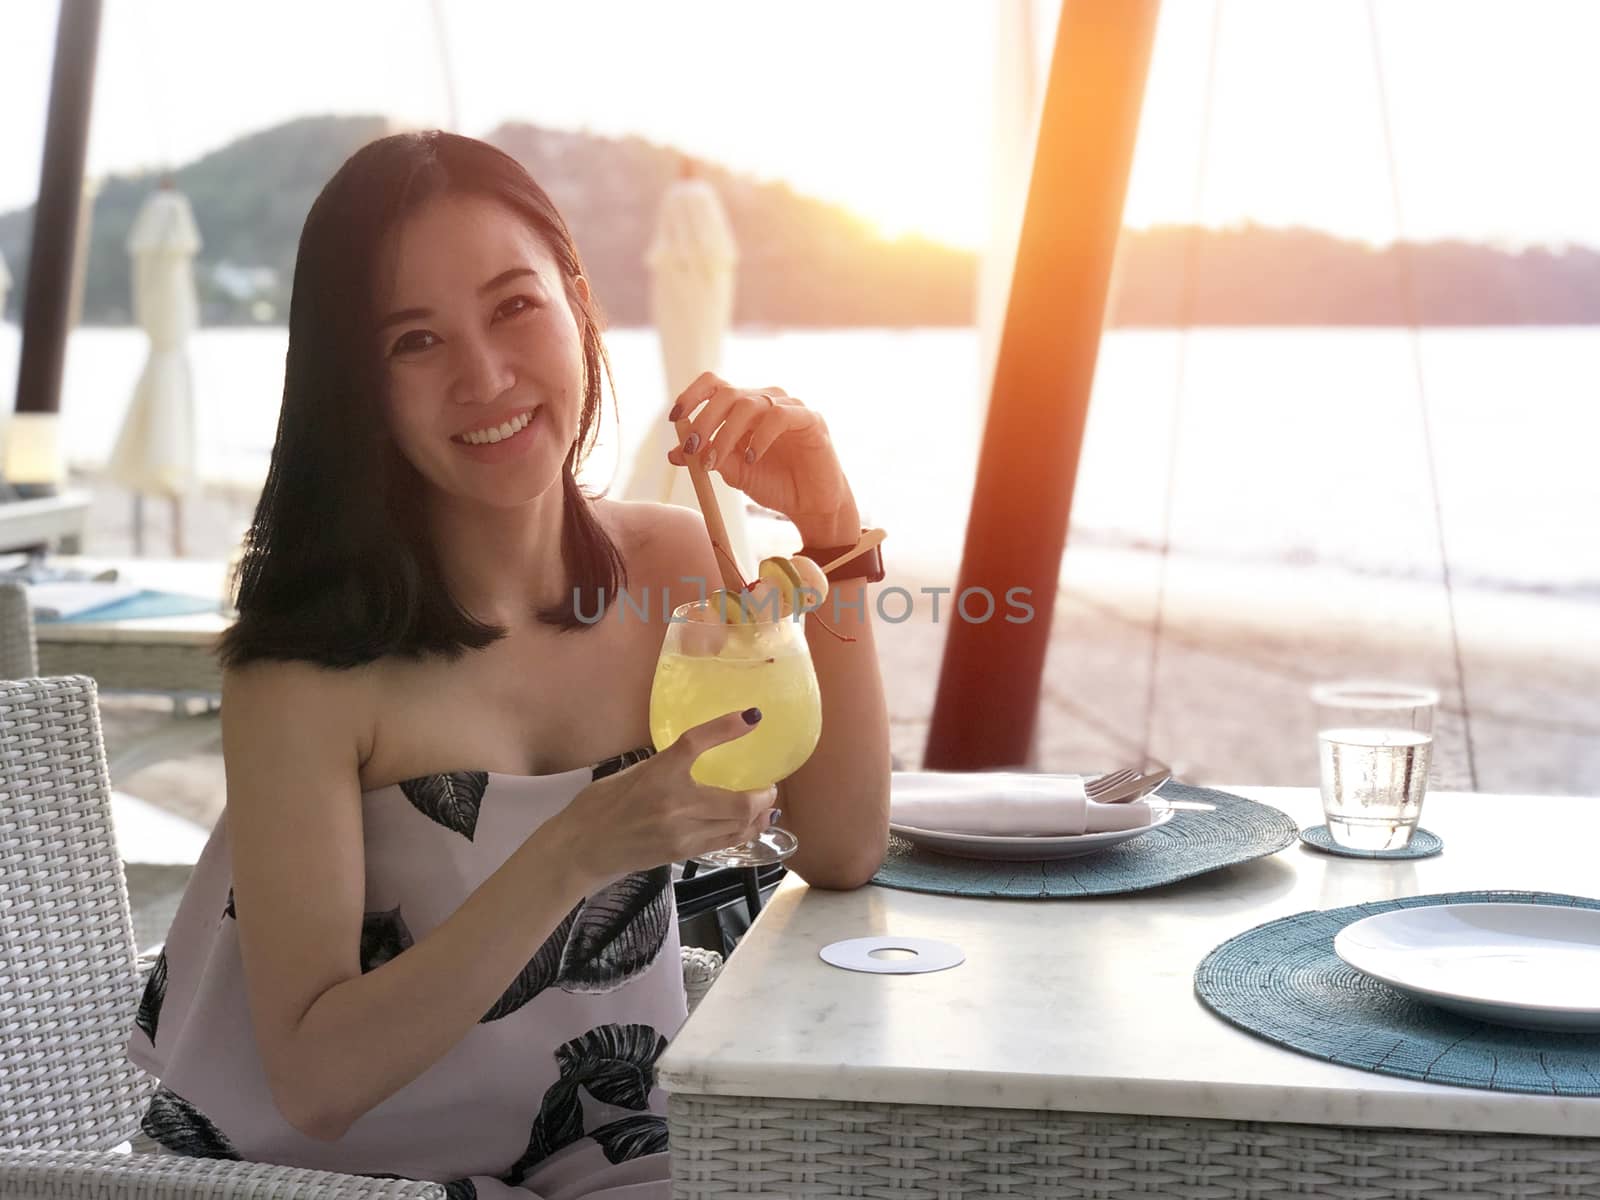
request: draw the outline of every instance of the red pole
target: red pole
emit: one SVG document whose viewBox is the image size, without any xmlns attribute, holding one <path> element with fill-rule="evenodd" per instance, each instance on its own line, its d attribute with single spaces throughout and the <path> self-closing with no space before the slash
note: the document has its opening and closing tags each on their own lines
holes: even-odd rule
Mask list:
<svg viewBox="0 0 1600 1200">
<path fill-rule="evenodd" d="M 1037 716 L 1039 692 L 1110 279 L 1160 0 L 1063 0 L 1004 329 L 1001 339 L 957 588 L 957 600 L 970 589 L 985 589 L 993 599 L 993 616 L 980 620 L 989 606 L 980 592 L 952 612 L 923 766 L 929 769 L 974 769 L 1027 763 Z M 1033 617 L 1023 621 L 1021 606 L 1008 601 L 1021 588 Z"/>
</svg>

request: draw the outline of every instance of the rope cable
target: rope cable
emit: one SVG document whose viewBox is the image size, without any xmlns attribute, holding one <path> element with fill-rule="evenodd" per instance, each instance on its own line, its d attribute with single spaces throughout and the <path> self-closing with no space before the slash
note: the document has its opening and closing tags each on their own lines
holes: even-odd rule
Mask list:
<svg viewBox="0 0 1600 1200">
<path fill-rule="evenodd" d="M 1447 605 L 1453 662 L 1460 702 L 1467 764 L 1471 790 L 1479 790 L 1472 726 L 1472 714 L 1467 691 L 1454 592 L 1442 512 L 1432 424 L 1421 346 L 1420 309 L 1416 278 L 1405 229 L 1387 88 L 1382 61 L 1381 47 L 1374 1 L 1368 0 L 1365 7 L 1374 75 L 1377 89 L 1384 150 L 1396 233 L 1395 256 L 1408 323 L 1410 350 L 1421 421 L 1436 540 Z"/>
<path fill-rule="evenodd" d="M 447 129 L 453 133 L 460 133 L 460 124 L 457 91 L 450 57 L 449 44 L 442 0 L 431 0 L 430 5 L 437 47 L 437 57 L 441 80 L 445 95 L 447 115 Z"/>
<path fill-rule="evenodd" d="M 1166 471 L 1166 485 L 1159 548 L 1158 578 L 1152 619 L 1143 713 L 1141 756 L 1150 760 L 1157 681 L 1164 633 L 1166 600 L 1181 420 L 1186 386 L 1187 361 L 1196 299 L 1202 208 L 1206 185 L 1215 96 L 1216 68 L 1224 0 L 1213 0 L 1195 175 L 1180 283 L 1178 322 L 1179 330 L 1170 413 Z"/>
</svg>

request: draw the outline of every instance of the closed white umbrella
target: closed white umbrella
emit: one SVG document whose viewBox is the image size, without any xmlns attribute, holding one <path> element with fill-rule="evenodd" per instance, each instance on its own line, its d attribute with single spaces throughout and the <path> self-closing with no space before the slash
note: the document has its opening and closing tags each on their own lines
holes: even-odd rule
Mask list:
<svg viewBox="0 0 1600 1200">
<path fill-rule="evenodd" d="M 166 495 L 173 500 L 174 553 L 181 555 L 181 498 L 195 483 L 196 436 L 187 341 L 199 322 L 192 263 L 202 244 L 188 199 L 167 185 L 148 196 L 135 220 L 126 245 L 132 259 L 132 287 L 135 318 L 150 337 L 149 355 L 106 469 L 110 479 L 136 492 L 136 547 L 142 551 L 142 516 L 137 499 L 144 494 Z"/>
<path fill-rule="evenodd" d="M 655 232 L 645 260 L 652 274 L 651 309 L 660 337 L 667 390 L 666 403 L 645 436 L 623 491 L 624 498 L 698 507 L 688 471 L 668 464 L 665 453 L 676 443 L 676 434 L 665 414 L 677 396 L 703 372 L 720 368 L 723 340 L 732 316 L 737 249 L 726 214 L 714 188 L 686 163 L 683 175 L 668 188 L 661 202 Z M 713 473 L 711 478 L 727 527 L 730 550 L 746 572 L 753 567 L 748 552 L 745 497 Z"/>
</svg>

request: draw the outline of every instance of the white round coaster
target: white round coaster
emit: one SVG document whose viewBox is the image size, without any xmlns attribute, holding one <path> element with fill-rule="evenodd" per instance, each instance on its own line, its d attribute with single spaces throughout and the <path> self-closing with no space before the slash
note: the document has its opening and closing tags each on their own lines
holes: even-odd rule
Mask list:
<svg viewBox="0 0 1600 1200">
<path fill-rule="evenodd" d="M 947 969 L 964 962 L 964 952 L 953 944 L 929 938 L 880 935 L 843 940 L 823 947 L 819 953 L 824 961 L 838 968 L 870 973 L 905 974 L 927 973 Z M 896 956 L 874 957 L 873 951 L 909 951 L 912 957 Z"/>
</svg>

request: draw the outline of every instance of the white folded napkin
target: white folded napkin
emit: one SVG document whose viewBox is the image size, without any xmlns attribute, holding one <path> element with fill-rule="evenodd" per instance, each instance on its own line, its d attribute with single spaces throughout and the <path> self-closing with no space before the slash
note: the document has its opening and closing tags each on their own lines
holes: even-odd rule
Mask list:
<svg viewBox="0 0 1600 1200">
<path fill-rule="evenodd" d="M 936 832 L 1005 836 L 1064 836 L 1139 828 L 1151 824 L 1152 810 L 1146 801 L 1100 804 L 1087 798 L 1082 776 L 991 772 L 891 772 L 891 822 Z"/>
</svg>

